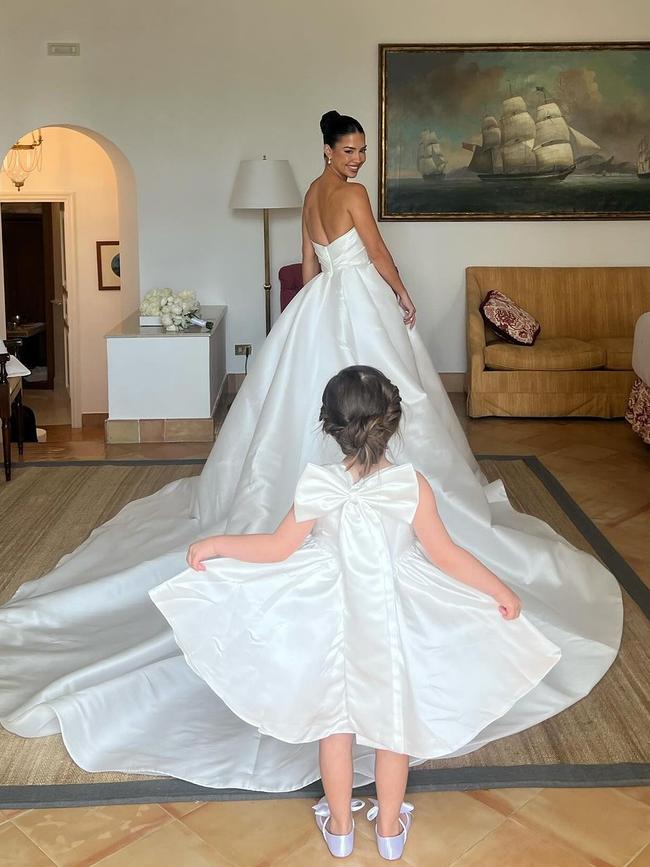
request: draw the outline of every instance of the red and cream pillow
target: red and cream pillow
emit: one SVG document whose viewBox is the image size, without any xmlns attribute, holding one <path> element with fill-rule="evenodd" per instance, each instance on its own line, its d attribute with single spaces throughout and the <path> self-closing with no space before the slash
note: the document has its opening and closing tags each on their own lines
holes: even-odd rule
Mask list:
<svg viewBox="0 0 650 867">
<path fill-rule="evenodd" d="M 506 295 L 496 290 L 491 290 L 481 304 L 479 309 L 488 326 L 501 338 L 511 343 L 530 346 L 534 343 L 541 330 L 540 323 L 530 314 L 519 306 Z"/>
</svg>

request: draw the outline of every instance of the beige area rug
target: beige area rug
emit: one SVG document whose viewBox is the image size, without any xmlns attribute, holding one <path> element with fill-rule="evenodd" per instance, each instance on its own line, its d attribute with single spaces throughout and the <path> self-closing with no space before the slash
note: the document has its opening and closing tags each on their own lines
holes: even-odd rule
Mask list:
<svg viewBox="0 0 650 867">
<path fill-rule="evenodd" d="M 448 760 L 433 760 L 410 771 L 408 791 L 533 786 L 609 786 L 650 785 L 650 592 L 537 458 L 480 457 L 481 466 L 490 480 L 502 478 L 514 507 L 543 519 L 572 543 L 599 556 L 622 584 L 625 608 L 625 627 L 620 654 L 606 675 L 585 699 L 558 715 L 519 734 L 498 740 L 468 755 Z M 16 468 L 13 482 L 0 488 L 0 604 L 11 597 L 21 582 L 47 573 L 64 553 L 78 546 L 93 528 L 111 517 L 128 501 L 151 494 L 172 480 L 200 473 L 201 462 L 164 463 L 126 462 L 31 464 Z M 0 729 L 0 807 L 160 801 L 300 797 L 323 794 L 320 781 L 294 793 L 274 794 L 208 789 L 170 778 L 116 773 L 86 773 L 71 761 L 59 735 L 25 740 Z M 362 794 L 373 786 L 355 790 Z"/>
</svg>

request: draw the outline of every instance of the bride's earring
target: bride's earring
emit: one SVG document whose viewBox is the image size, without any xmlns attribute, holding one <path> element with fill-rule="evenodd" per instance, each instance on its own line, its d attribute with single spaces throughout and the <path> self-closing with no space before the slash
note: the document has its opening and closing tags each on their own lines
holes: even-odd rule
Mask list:
<svg viewBox="0 0 650 867">
<path fill-rule="evenodd" d="M 328 165 L 331 165 L 331 161 L 332 162 L 331 158 L 328 158 Z"/>
</svg>

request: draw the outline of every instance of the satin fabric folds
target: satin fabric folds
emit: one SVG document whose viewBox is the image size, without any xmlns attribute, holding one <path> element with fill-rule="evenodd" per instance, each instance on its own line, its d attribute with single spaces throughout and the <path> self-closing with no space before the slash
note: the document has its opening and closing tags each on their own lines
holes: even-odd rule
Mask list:
<svg viewBox="0 0 650 867">
<path fill-rule="evenodd" d="M 212 532 L 266 532 L 274 529 L 290 507 L 298 480 L 307 464 L 333 464 L 342 458 L 337 446 L 317 429 L 320 400 L 326 381 L 341 368 L 358 362 L 379 367 L 401 390 L 404 412 L 400 437 L 391 442 L 390 459 L 397 464 L 411 463 L 432 484 L 442 519 L 455 541 L 475 554 L 521 596 L 526 620 L 561 651 L 561 658 L 532 689 L 450 755 L 459 755 L 542 721 L 586 696 L 616 657 L 622 630 L 622 594 L 615 579 L 595 558 L 571 546 L 544 523 L 512 509 L 501 482 L 486 483 L 416 329 L 406 330 L 393 294 L 369 260 L 358 233 L 354 228 L 327 246 L 314 245 L 322 270 L 295 298 L 273 326 L 231 408 L 200 477 L 175 482 L 151 496 L 130 504 L 39 580 L 26 582 L 0 612 L 0 724 L 24 738 L 61 732 L 70 755 L 84 769 L 168 774 L 206 786 L 291 791 L 319 778 L 317 741 L 293 744 L 262 733 L 235 713 L 188 665 L 167 622 L 149 597 L 149 591 L 184 572 L 187 544 Z M 428 571 L 416 582 L 420 560 L 411 568 L 411 595 L 401 595 L 417 634 L 425 631 L 419 608 Z M 374 752 L 368 745 L 354 745 L 354 785 L 374 780 Z M 448 591 L 462 607 L 462 591 L 450 583 Z M 314 631 L 304 624 L 306 655 Z M 456 701 L 431 693 L 431 702 Z M 412 765 L 429 757 L 413 755 Z M 472 653 L 479 666 L 481 652 Z"/>
<path fill-rule="evenodd" d="M 294 506 L 297 521 L 317 519 L 309 541 L 283 562 L 260 565 L 220 558 L 206 562 L 206 572 L 189 569 L 149 593 L 168 621 L 190 667 L 241 717 L 265 734 L 293 743 L 313 741 L 334 733 L 353 732 L 359 745 L 428 757 L 443 755 L 463 746 L 479 731 L 502 714 L 543 678 L 560 659 L 560 650 L 523 617 L 504 622 L 493 599 L 440 573 L 417 546 L 410 526 L 418 503 L 418 481 L 412 464 L 391 466 L 355 483 L 340 463 L 320 468 L 309 463 L 298 484 Z"/>
</svg>

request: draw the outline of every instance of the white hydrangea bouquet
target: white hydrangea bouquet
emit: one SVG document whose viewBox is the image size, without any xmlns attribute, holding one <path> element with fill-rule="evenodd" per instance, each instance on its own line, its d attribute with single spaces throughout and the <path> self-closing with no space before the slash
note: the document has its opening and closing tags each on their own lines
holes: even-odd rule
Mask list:
<svg viewBox="0 0 650 867">
<path fill-rule="evenodd" d="M 200 305 L 194 291 L 186 290 L 175 292 L 168 288 L 150 290 L 141 301 L 140 312 L 140 321 L 142 325 L 160 325 L 167 331 L 173 332 L 183 330 L 191 324 L 191 318 L 197 316 L 200 311 Z"/>
</svg>

